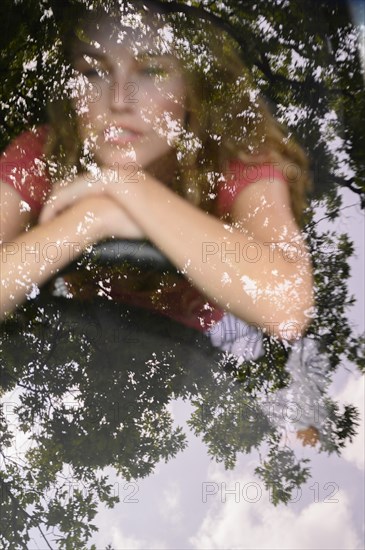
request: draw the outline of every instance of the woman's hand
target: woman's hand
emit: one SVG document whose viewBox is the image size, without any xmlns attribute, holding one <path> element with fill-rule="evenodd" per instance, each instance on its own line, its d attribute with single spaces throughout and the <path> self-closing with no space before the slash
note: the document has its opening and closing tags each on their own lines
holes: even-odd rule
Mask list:
<svg viewBox="0 0 365 550">
<path fill-rule="evenodd" d="M 87 197 L 105 195 L 111 198 L 123 195 L 123 193 L 130 193 L 134 185 L 146 178 L 146 174 L 140 169 L 136 163 L 130 162 L 116 169 L 106 168 L 98 168 L 96 174 L 87 173 L 79 174 L 71 181 L 62 181 L 55 185 L 52 192 L 43 208 L 39 218 L 38 223 L 42 224 L 48 222 L 64 210 L 77 202 Z M 129 219 L 129 224 L 133 222 L 124 211 L 125 217 Z"/>
<path fill-rule="evenodd" d="M 105 195 L 95 196 L 81 199 L 80 203 L 90 204 L 91 210 L 99 218 L 103 232 L 103 238 L 113 237 L 119 239 L 145 239 L 145 234 L 138 224 L 128 215 L 126 211 L 113 200 Z"/>
<path fill-rule="evenodd" d="M 106 192 L 109 186 L 116 185 L 111 176 L 110 171 L 104 171 L 98 180 L 91 184 L 90 180 L 84 174 L 76 177 L 72 183 L 62 182 L 56 184 L 47 202 L 41 211 L 38 222 L 41 225 L 48 223 L 64 211 L 75 205 L 75 203 L 80 204 L 84 210 L 90 211 L 90 215 L 98 219 L 98 222 L 102 228 L 102 238 L 114 237 L 128 239 L 139 239 L 145 237 L 144 233 L 139 226 L 125 210 L 124 208 L 109 196 Z"/>
</svg>

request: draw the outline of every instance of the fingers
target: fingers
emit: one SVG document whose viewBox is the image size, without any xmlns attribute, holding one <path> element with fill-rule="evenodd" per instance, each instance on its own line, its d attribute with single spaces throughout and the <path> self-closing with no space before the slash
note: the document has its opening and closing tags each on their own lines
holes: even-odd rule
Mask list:
<svg viewBox="0 0 365 550">
<path fill-rule="evenodd" d="M 107 194 L 113 196 L 113 189 L 116 191 L 121 191 L 123 181 L 132 182 L 131 176 L 134 177 L 133 182 L 138 180 L 137 168 L 132 175 L 131 170 L 123 170 L 122 177 L 118 170 L 109 167 L 98 169 L 97 173 L 81 174 L 75 177 L 72 183 L 66 181 L 57 183 L 41 212 L 38 221 L 39 224 L 47 223 L 65 209 L 70 207 L 80 200 L 89 196 Z"/>
<path fill-rule="evenodd" d="M 38 219 L 38 223 L 43 224 L 48 222 L 65 209 L 71 206 L 86 196 L 92 194 L 92 190 L 81 184 L 78 182 L 70 186 L 61 188 L 51 195 L 45 204 Z"/>
<path fill-rule="evenodd" d="M 39 224 L 43 224 L 48 222 L 60 213 L 69 203 L 67 197 L 61 196 L 63 195 L 54 196 L 50 197 L 46 204 L 44 206 L 40 214 L 38 221 Z"/>
</svg>

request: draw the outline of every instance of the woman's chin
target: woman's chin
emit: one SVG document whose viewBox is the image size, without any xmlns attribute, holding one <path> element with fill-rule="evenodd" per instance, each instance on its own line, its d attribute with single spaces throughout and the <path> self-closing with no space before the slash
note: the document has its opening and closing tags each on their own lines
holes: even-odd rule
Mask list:
<svg viewBox="0 0 365 550">
<path fill-rule="evenodd" d="M 107 144 L 103 144 L 95 153 L 95 158 L 99 164 L 107 168 L 115 169 L 119 168 L 128 168 L 133 164 L 149 173 L 153 177 L 165 183 L 170 182 L 173 177 L 178 165 L 176 154 L 176 150 L 172 148 L 167 148 L 163 151 L 153 151 L 145 147 L 131 146 L 121 148 Z"/>
</svg>

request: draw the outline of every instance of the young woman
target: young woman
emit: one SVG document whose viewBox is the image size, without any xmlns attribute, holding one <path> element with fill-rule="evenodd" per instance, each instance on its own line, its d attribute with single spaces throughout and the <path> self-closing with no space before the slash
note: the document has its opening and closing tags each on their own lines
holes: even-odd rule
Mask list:
<svg viewBox="0 0 365 550">
<path fill-rule="evenodd" d="M 230 37 L 207 21 L 191 20 L 181 13 L 167 14 L 155 2 L 115 4 L 114 9 L 87 10 L 64 35 L 64 53 L 73 70 L 64 87 L 64 97 L 50 103 L 49 123 L 16 138 L 2 155 L 2 207 L 1 238 L 3 243 L 1 309 L 3 319 L 92 244 L 107 239 L 147 238 L 157 246 L 186 277 L 177 282 L 164 277 L 153 284 L 139 285 L 131 273 L 114 272 L 92 278 L 90 272 L 80 281 L 68 279 L 68 292 L 78 298 L 105 295 L 113 301 L 147 310 L 203 333 L 215 333 L 215 338 L 225 340 L 216 330 L 230 330 L 224 319 L 237 319 L 290 341 L 302 335 L 309 323 L 313 304 L 313 285 L 310 259 L 299 227 L 308 181 L 307 161 L 302 151 L 275 120 L 255 89 Z"/>
</svg>

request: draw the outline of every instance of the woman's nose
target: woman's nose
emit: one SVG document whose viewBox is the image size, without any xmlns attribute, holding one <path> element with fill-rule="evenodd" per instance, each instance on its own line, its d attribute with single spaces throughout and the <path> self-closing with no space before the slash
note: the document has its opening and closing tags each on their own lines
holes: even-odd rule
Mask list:
<svg viewBox="0 0 365 550">
<path fill-rule="evenodd" d="M 138 102 L 138 92 L 139 88 L 137 83 L 133 77 L 133 75 L 130 71 L 120 70 L 114 71 L 114 77 L 109 88 L 111 109 L 115 111 L 126 110 L 132 110 Z"/>
</svg>

